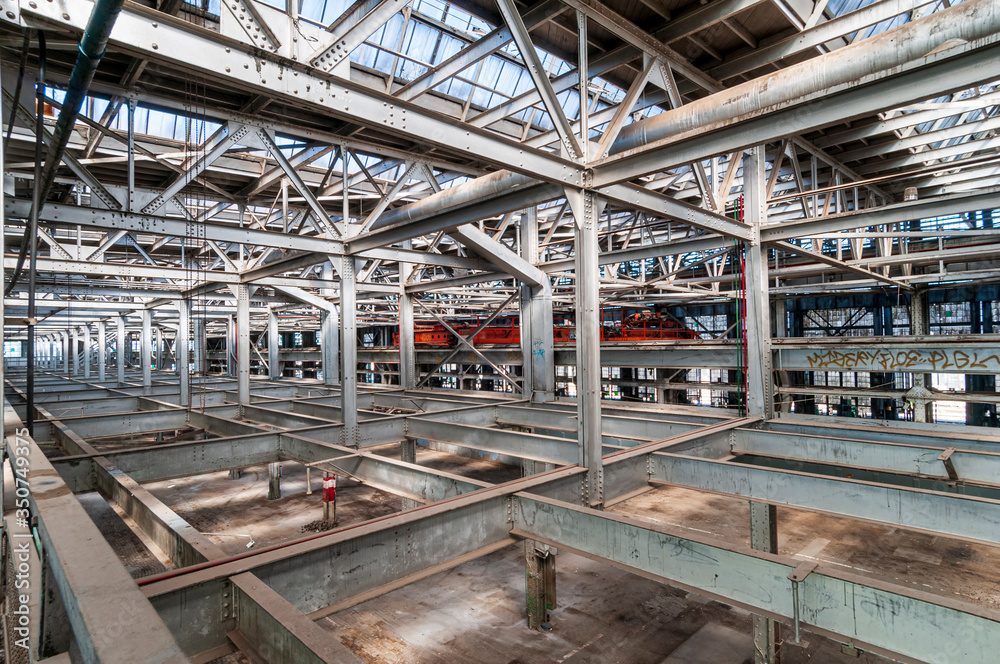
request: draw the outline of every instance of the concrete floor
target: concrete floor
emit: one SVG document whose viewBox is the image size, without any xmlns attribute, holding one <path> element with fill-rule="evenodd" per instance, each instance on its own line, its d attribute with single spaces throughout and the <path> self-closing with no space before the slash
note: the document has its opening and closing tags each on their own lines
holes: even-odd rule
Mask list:
<svg viewBox="0 0 1000 664">
<path fill-rule="evenodd" d="M 680 664 L 745 664 L 752 662 L 751 615 L 708 599 L 668 587 L 568 552 L 557 554 L 558 608 L 552 612 L 552 632 L 532 632 L 525 625 L 523 544 L 515 545 L 322 619 L 319 624 L 369 664 L 450 664 L 461 662 L 492 664 L 579 663 Z M 1000 591 L 994 581 L 1000 568 L 1000 549 L 798 510 L 779 508 L 779 552 L 993 608 L 1000 608 Z M 267 501 L 267 467 L 250 467 L 235 481 L 222 471 L 144 485 L 201 532 L 251 533 L 260 547 L 301 537 L 303 527 L 321 518 L 321 473 L 313 473 L 313 495 L 305 495 L 305 467 L 285 462 L 281 500 Z M 749 544 L 748 504 L 745 500 L 663 486 L 609 508 L 613 512 L 744 545 Z M 80 496 L 86 507 L 135 577 L 163 570 L 163 566 L 115 511 L 97 493 Z M 338 525 L 346 525 L 402 510 L 402 499 L 345 479 L 338 484 Z M 889 662 L 870 653 L 856 657 L 841 652 L 840 644 L 806 633 L 802 644 L 791 643 L 791 628 L 785 630 L 784 664 Z M 485 460 L 463 458 L 422 448 L 418 452 L 419 464 L 487 481 L 502 482 L 519 476 L 520 469 Z M 213 537 L 228 554 L 245 552 L 246 539 Z M 231 664 L 247 661 L 238 652 L 220 661 Z M 379 452 L 398 457 L 397 446 Z"/>
<path fill-rule="evenodd" d="M 1000 548 L 850 519 L 805 511 L 778 507 L 779 553 L 841 568 L 848 572 L 878 579 L 994 609 L 1000 608 L 1000 587 L 997 583 L 1000 566 Z M 607 511 L 649 521 L 656 524 L 675 526 L 726 541 L 749 547 L 749 504 L 746 500 L 674 487 L 661 487 L 614 506 Z"/>
<path fill-rule="evenodd" d="M 515 545 L 335 614 L 318 622 L 367 664 L 563 664 L 748 664 L 752 662 L 751 614 L 648 580 L 595 561 L 565 552 L 557 554 L 557 608 L 551 612 L 552 631 L 528 631 L 524 611 L 524 583 L 523 543 Z M 784 664 L 815 662 L 830 664 L 884 663 L 890 661 L 867 653 L 858 658 L 841 653 L 839 644 L 807 633 L 801 644 L 785 643 Z"/>
</svg>

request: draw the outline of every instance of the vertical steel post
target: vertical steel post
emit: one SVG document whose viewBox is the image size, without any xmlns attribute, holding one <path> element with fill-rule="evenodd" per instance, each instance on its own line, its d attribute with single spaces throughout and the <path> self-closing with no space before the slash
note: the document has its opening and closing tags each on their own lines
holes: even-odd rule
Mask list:
<svg viewBox="0 0 1000 664">
<path fill-rule="evenodd" d="M 62 335 L 62 370 L 64 375 L 69 376 L 70 345 L 70 335 L 68 331 L 65 331 L 61 333 Z"/>
<path fill-rule="evenodd" d="M 744 219 L 752 228 L 754 240 L 745 247 L 746 318 L 747 376 L 747 415 L 771 419 L 774 414 L 774 407 L 771 370 L 770 310 L 768 296 L 767 250 L 759 242 L 761 224 L 766 222 L 765 167 L 765 154 L 763 145 L 747 149 L 743 162 L 744 184 Z"/>
<path fill-rule="evenodd" d="M 179 376 L 179 405 L 183 407 L 190 407 L 190 370 L 189 345 L 190 300 L 181 299 L 177 301 L 179 317 L 177 337 L 175 343 L 175 359 Z"/>
<path fill-rule="evenodd" d="M 79 375 L 80 371 L 79 342 L 79 333 L 78 328 L 74 326 L 71 331 L 71 348 L 72 370 L 72 374 L 74 377 Z"/>
<path fill-rule="evenodd" d="M 406 292 L 406 286 L 414 270 L 413 264 L 400 262 L 398 271 L 400 284 L 398 299 L 399 325 L 399 384 L 404 389 L 414 389 L 418 381 L 415 350 L 415 331 L 413 301 L 412 296 Z M 408 239 L 404 244 L 404 248 L 409 249 L 411 244 Z"/>
<path fill-rule="evenodd" d="M 536 403 L 554 400 L 555 382 L 552 295 L 551 283 L 547 278 L 540 286 L 520 285 L 520 306 L 521 344 L 524 390 Z M 521 213 L 520 240 L 522 258 L 537 266 L 540 259 L 537 218 L 537 208 L 531 207 Z"/>
<path fill-rule="evenodd" d="M 930 335 L 930 328 L 928 294 L 925 289 L 916 289 L 911 296 L 910 322 L 912 335 Z M 933 422 L 934 418 L 933 411 L 933 401 L 915 396 L 913 400 L 914 422 Z M 928 394 L 933 385 L 932 374 L 913 373 L 913 379 L 914 391 L 917 395 Z"/>
<path fill-rule="evenodd" d="M 342 443 L 347 446 L 358 447 L 357 380 L 356 277 L 356 259 L 347 255 L 339 260 L 339 270 L 341 278 L 341 305 L 340 320 L 341 342 L 341 383 L 342 413 L 344 425 Z"/>
<path fill-rule="evenodd" d="M 236 328 L 237 342 L 236 349 L 238 373 L 238 388 L 239 416 L 243 416 L 244 407 L 250 404 L 250 284 L 240 284 L 236 286 L 237 304 L 237 313 Z"/>
<path fill-rule="evenodd" d="M 117 376 L 118 384 L 121 385 L 125 383 L 125 365 L 126 343 L 125 317 L 118 317 L 116 321 L 117 325 L 117 345 L 116 349 L 117 371 Z"/>
<path fill-rule="evenodd" d="M 279 344 L 280 336 L 278 322 L 278 316 L 276 312 L 269 309 L 268 314 L 268 359 L 269 379 L 274 380 L 281 378 L 282 372 L 280 363 Z"/>
<path fill-rule="evenodd" d="M 268 477 L 269 481 L 268 486 L 268 500 L 276 500 L 281 498 L 280 480 L 281 476 L 281 467 L 279 462 L 273 462 L 268 464 Z"/>
<path fill-rule="evenodd" d="M 151 365 L 152 359 L 151 350 L 152 342 L 151 319 L 151 309 L 143 309 L 141 313 L 142 326 L 140 344 L 140 358 L 142 369 L 142 379 L 143 393 L 148 394 L 151 387 Z"/>
<path fill-rule="evenodd" d="M 774 505 L 750 501 L 750 530 L 751 548 L 768 553 L 777 553 L 777 530 L 776 509 Z M 778 664 L 780 660 L 779 649 L 779 624 L 761 615 L 753 615 L 754 664 Z"/>
<path fill-rule="evenodd" d="M 89 324 L 83 326 L 83 340 L 84 348 L 83 352 L 84 364 L 84 378 L 88 380 L 91 376 L 91 336 Z"/>
<path fill-rule="evenodd" d="M 567 189 L 566 194 L 575 219 L 576 338 L 577 368 L 578 439 L 580 448 L 580 465 L 588 469 L 582 494 L 583 504 L 597 507 L 603 504 L 603 472 L 601 414 L 601 394 L 599 272 L 598 224 L 603 204 L 592 192 Z"/>
<path fill-rule="evenodd" d="M 340 330 L 339 317 L 331 310 L 321 310 L 320 314 L 321 328 L 320 327 L 322 368 L 324 377 L 324 384 L 328 386 L 336 386 L 340 381 L 340 370 L 339 366 Z M 329 261 L 322 266 L 321 278 L 325 281 L 333 281 L 333 268 Z M 334 290 L 329 288 L 319 290 L 322 296 L 329 297 L 334 294 Z"/>
<path fill-rule="evenodd" d="M 106 379 L 106 362 L 107 358 L 106 347 L 107 342 L 106 331 L 106 322 L 102 320 L 97 321 L 98 337 L 98 380 L 103 383 Z"/>
</svg>

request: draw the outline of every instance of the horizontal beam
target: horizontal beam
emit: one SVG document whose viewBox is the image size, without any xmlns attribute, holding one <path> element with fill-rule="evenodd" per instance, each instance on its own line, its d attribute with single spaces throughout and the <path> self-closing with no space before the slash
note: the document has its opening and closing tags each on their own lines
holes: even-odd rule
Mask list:
<svg viewBox="0 0 1000 664">
<path fill-rule="evenodd" d="M 996 545 L 1000 543 L 1000 501 L 803 473 L 655 452 L 650 458 L 648 470 L 650 479 L 675 485 L 738 496 L 752 500 L 868 520 L 928 532 L 975 540 Z"/>
<path fill-rule="evenodd" d="M 513 533 L 583 554 L 673 586 L 687 589 L 789 623 L 797 613 L 789 576 L 801 560 L 752 551 L 693 533 L 674 530 L 521 492 L 515 496 Z M 798 612 L 804 629 L 905 661 L 945 664 L 956 661 L 981 664 L 995 661 L 995 650 L 1000 634 L 1000 616 L 994 611 L 870 579 L 864 579 L 820 566 L 798 584 Z"/>
</svg>

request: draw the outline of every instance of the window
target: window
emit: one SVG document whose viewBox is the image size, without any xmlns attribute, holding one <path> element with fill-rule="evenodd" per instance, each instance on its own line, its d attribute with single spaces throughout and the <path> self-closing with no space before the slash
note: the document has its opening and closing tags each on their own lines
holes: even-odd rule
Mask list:
<svg viewBox="0 0 1000 664">
<path fill-rule="evenodd" d="M 3 350 L 3 358 L 17 358 L 21 357 L 22 351 L 22 341 L 4 341 Z"/>
</svg>

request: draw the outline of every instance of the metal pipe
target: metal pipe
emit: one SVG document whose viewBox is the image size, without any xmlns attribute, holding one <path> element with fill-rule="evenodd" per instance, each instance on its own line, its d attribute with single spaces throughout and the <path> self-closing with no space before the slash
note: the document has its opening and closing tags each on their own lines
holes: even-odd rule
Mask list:
<svg viewBox="0 0 1000 664">
<path fill-rule="evenodd" d="M 112 29 L 124 4 L 124 0 L 97 0 L 78 48 L 78 53 L 70 78 L 62 108 L 57 120 L 56 125 L 46 158 L 44 171 L 39 185 L 43 194 L 42 203 L 51 187 L 73 128 L 79 110 L 87 95 L 98 66 L 105 53 L 106 45 Z"/>
<path fill-rule="evenodd" d="M 39 55 L 39 66 L 36 84 L 36 120 L 34 185 L 32 193 L 32 212 L 30 218 L 26 245 L 22 243 L 18 266 L 11 280 L 11 289 L 16 281 L 22 265 L 25 247 L 30 255 L 27 313 L 26 408 L 26 426 L 30 436 L 34 436 L 34 426 L 35 328 L 36 309 L 35 305 L 36 281 L 37 233 L 41 196 L 38 184 L 42 165 L 41 160 L 43 148 L 46 50 L 44 32 L 38 31 Z M 16 112 L 18 100 L 14 98 L 12 113 Z"/>
</svg>

